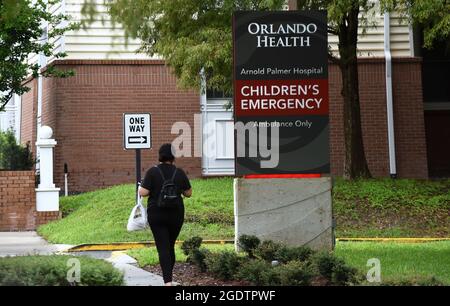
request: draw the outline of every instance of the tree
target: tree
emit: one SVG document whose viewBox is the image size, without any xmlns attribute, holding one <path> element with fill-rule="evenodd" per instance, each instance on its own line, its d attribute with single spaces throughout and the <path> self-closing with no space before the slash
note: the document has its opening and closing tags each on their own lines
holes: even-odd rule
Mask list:
<svg viewBox="0 0 450 306">
<path fill-rule="evenodd" d="M 158 55 L 163 57 L 165 61 L 173 70 L 181 87 L 199 89 L 202 81 L 200 71 L 204 68 L 208 88 L 226 92 L 231 95 L 232 89 L 232 30 L 231 23 L 233 10 L 274 10 L 281 9 L 286 0 L 172 0 L 168 1 L 160 0 L 103 0 L 106 6 L 112 22 L 122 24 L 127 37 L 138 38 L 142 41 L 141 51 L 151 55 Z M 83 10 L 88 22 L 99 14 L 96 0 L 86 0 Z"/>
<path fill-rule="evenodd" d="M 159 0 L 104 0 L 112 21 L 122 24 L 128 37 L 141 39 L 142 43 L 141 51 L 152 55 L 157 54 L 163 57 L 168 65 L 173 68 L 181 86 L 198 89 L 201 85 L 201 77 L 199 73 L 203 67 L 206 75 L 208 88 L 220 90 L 228 93 L 232 93 L 232 49 L 231 18 L 233 10 L 269 10 L 280 9 L 286 1 L 270 0 L 173 0 L 169 1 Z M 443 36 L 449 37 L 450 21 L 448 0 L 380 0 L 377 7 L 373 1 L 365 0 L 297 0 L 298 9 L 327 9 L 329 18 L 329 32 L 339 37 L 339 57 L 329 53 L 330 60 L 337 64 L 341 71 L 343 83 L 342 92 L 344 103 L 344 115 L 345 153 L 344 177 L 351 179 L 371 177 L 364 150 L 361 125 L 357 53 L 358 29 L 362 22 L 370 27 L 369 13 L 375 10 L 386 11 L 397 10 L 416 21 L 426 24 L 425 31 L 425 46 L 431 46 L 433 42 Z M 85 15 L 90 16 L 97 14 L 95 0 L 86 0 L 84 8 Z"/>
<path fill-rule="evenodd" d="M 31 170 L 34 165 L 35 161 L 31 151 L 29 142 L 24 146 L 18 144 L 14 134 L 11 130 L 4 132 L 0 132 L 0 170 Z"/>
<path fill-rule="evenodd" d="M 410 18 L 410 22 L 418 22 L 427 25 L 424 29 L 426 47 L 431 47 L 435 41 L 443 37 L 448 37 L 450 30 L 450 5 L 447 0 L 381 0 L 377 3 L 369 0 L 297 0 L 297 9 L 324 9 L 328 10 L 329 33 L 338 36 L 339 41 L 338 46 L 339 54 L 338 58 L 329 51 L 329 59 L 340 67 L 342 79 L 342 88 L 341 92 L 344 102 L 344 138 L 345 144 L 344 177 L 351 179 L 360 177 L 364 178 L 371 177 L 364 151 L 361 124 L 359 88 L 357 57 L 358 30 L 361 23 L 370 26 L 370 14 L 380 9 L 381 13 L 395 10 Z"/>
<path fill-rule="evenodd" d="M 55 0 L 46 1 L 42 0 L 30 1 L 32 0 L 0 0 L 0 111 L 3 111 L 8 101 L 12 98 L 14 94 L 22 95 L 30 89 L 23 85 L 23 81 L 30 75 L 36 77 L 40 74 L 47 77 L 66 77 L 74 74 L 72 71 L 62 71 L 50 66 L 44 72 L 40 72 L 40 66 L 36 63 L 32 63 L 28 61 L 29 56 L 33 54 L 43 54 L 48 57 L 53 56 L 57 58 L 65 57 L 65 53 L 55 52 L 54 39 L 68 30 L 77 28 L 77 25 L 73 23 L 68 23 L 68 16 L 61 14 L 52 15 L 48 8 L 59 1 Z M 48 32 L 44 28 L 42 24 L 48 24 Z M 68 25 L 63 25 L 66 20 Z"/>
</svg>

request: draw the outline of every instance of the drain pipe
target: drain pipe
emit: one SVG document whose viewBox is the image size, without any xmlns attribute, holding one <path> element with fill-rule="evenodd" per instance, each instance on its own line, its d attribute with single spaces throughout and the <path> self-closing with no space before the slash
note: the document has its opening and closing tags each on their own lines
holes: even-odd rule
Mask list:
<svg viewBox="0 0 450 306">
<path fill-rule="evenodd" d="M 390 13 L 386 12 L 384 14 L 384 53 L 385 57 L 386 91 L 387 115 L 388 135 L 389 158 L 390 174 L 391 178 L 397 178 L 395 147 L 394 120 L 393 103 L 392 76 L 392 58 L 390 44 Z"/>
<path fill-rule="evenodd" d="M 68 167 L 67 163 L 64 163 L 64 175 L 65 195 L 67 198 L 68 194 Z"/>
</svg>

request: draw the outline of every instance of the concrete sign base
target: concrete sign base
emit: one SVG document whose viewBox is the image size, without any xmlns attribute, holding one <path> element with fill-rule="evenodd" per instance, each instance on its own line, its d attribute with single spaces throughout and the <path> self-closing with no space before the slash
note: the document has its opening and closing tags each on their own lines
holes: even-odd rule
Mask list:
<svg viewBox="0 0 450 306">
<path fill-rule="evenodd" d="M 244 234 L 257 236 L 262 240 L 272 240 L 294 246 L 300 246 L 305 245 L 317 250 L 331 250 L 334 245 L 334 238 L 332 216 L 332 200 L 331 196 L 332 182 L 330 177 L 324 178 L 300 179 L 251 179 L 235 178 L 234 185 L 235 233 L 237 238 Z"/>
</svg>

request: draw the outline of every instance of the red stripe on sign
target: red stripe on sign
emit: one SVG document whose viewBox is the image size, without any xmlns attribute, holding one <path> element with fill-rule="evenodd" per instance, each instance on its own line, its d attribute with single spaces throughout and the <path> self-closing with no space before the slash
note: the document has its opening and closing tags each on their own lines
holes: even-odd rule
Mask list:
<svg viewBox="0 0 450 306">
<path fill-rule="evenodd" d="M 237 117 L 241 116 L 294 115 L 327 115 L 329 111 L 328 86 L 328 79 L 306 79 L 302 80 L 235 80 L 235 109 Z"/>
<path fill-rule="evenodd" d="M 253 179 L 272 178 L 320 178 L 321 176 L 321 174 L 252 174 L 250 175 L 244 175 L 243 177 L 247 179 Z"/>
</svg>

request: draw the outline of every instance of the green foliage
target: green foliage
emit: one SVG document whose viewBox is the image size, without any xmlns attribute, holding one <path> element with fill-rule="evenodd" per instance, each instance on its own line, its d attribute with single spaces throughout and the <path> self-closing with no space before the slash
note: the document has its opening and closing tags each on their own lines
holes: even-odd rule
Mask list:
<svg viewBox="0 0 450 306">
<path fill-rule="evenodd" d="M 409 14 L 413 22 L 423 27 L 424 31 L 424 47 L 431 49 L 436 41 L 447 41 L 447 47 L 450 47 L 450 43 L 448 39 L 450 36 L 450 2 L 445 0 L 424 0 L 420 1 L 408 0 L 403 0 L 407 3 L 404 6 Z"/>
<path fill-rule="evenodd" d="M 319 274 L 328 280 L 331 280 L 334 268 L 339 260 L 339 259 L 331 255 L 330 253 L 326 252 L 319 252 L 314 256 L 313 261 L 316 267 Z"/>
<path fill-rule="evenodd" d="M 55 48 L 54 39 L 68 30 L 76 28 L 78 25 L 68 23 L 68 16 L 61 14 L 53 14 L 48 7 L 60 1 L 54 0 L 45 1 L 41 0 L 34 1 L 28 0 L 0 0 L 0 94 L 0 111 L 3 111 L 6 105 L 11 98 L 15 94 L 21 95 L 30 90 L 22 83 L 30 73 L 35 77 L 40 74 L 38 64 L 32 64 L 27 62 L 27 58 L 33 54 L 42 54 L 48 57 L 53 56 L 58 59 L 67 55 L 60 52 L 54 52 Z M 48 67 L 47 71 L 40 73 L 44 76 L 66 77 L 74 74 L 72 71 L 64 71 L 58 70 L 53 67 Z M 45 31 L 40 25 L 47 22 L 49 31 Z"/>
<path fill-rule="evenodd" d="M 191 88 L 199 89 L 202 82 L 201 72 L 203 68 L 207 81 L 207 86 L 212 89 L 222 90 L 231 93 L 232 85 L 232 36 L 231 27 L 233 10 L 276 10 L 281 8 L 285 1 L 281 0 L 212 0 L 196 1 L 176 0 L 166 1 L 144 0 L 113 0 L 111 1 L 104 1 L 113 22 L 119 22 L 124 26 L 126 35 L 133 38 L 140 38 L 142 42 L 141 50 L 151 55 L 157 54 L 163 57 L 169 66 L 171 66 L 179 81 L 180 85 Z M 94 0 L 86 0 L 83 11 L 87 15 L 91 17 L 99 13 Z"/>
<path fill-rule="evenodd" d="M 231 94 L 232 84 L 232 46 L 231 17 L 234 10 L 279 10 L 286 2 L 282 0 L 207 0 L 203 1 L 185 0 L 160 1 L 154 0 L 103 0 L 113 23 L 120 23 L 124 27 L 127 37 L 140 38 L 142 42 L 141 51 L 152 55 L 157 54 L 163 57 L 172 68 L 182 86 L 198 89 L 202 81 L 200 71 L 204 69 L 208 88 L 222 90 Z M 298 9 L 328 9 L 329 32 L 337 35 L 348 26 L 349 15 L 360 15 L 360 24 L 368 26 L 374 25 L 374 17 L 376 12 L 390 11 L 395 10 L 409 15 L 415 22 L 425 25 L 425 46 L 431 46 L 436 39 L 444 39 L 449 36 L 450 24 L 449 3 L 445 0 L 424 0 L 420 1 L 406 0 L 381 0 L 376 7 L 375 1 L 361 0 L 297 0 Z M 85 0 L 82 12 L 88 22 L 94 21 L 100 14 L 95 0 Z M 347 49 L 352 47 L 343 41 L 339 48 Z"/>
<path fill-rule="evenodd" d="M 334 266 L 333 269 L 331 278 L 331 282 L 333 285 L 346 286 L 352 285 L 356 285 L 360 283 L 363 277 L 359 274 L 357 269 L 353 267 L 346 265 L 344 261 L 340 260 L 338 260 Z"/>
<path fill-rule="evenodd" d="M 390 279 L 386 281 L 385 281 L 380 285 L 387 286 L 445 286 L 445 283 L 433 276 L 423 277 L 425 276 L 411 276 L 411 277 L 396 279 Z"/>
<path fill-rule="evenodd" d="M 244 252 L 246 252 L 249 257 L 252 258 L 254 257 L 254 253 L 256 249 L 260 244 L 260 240 L 258 237 L 249 235 L 241 235 L 238 240 L 238 243 Z"/>
<path fill-rule="evenodd" d="M 203 273 L 207 270 L 207 266 L 205 261 L 208 256 L 210 256 L 211 252 L 208 249 L 204 248 L 199 248 L 201 249 L 196 249 L 192 250 L 189 256 L 191 262 L 197 266 Z"/>
<path fill-rule="evenodd" d="M 265 260 L 270 262 L 274 260 L 277 260 L 277 254 L 283 247 L 283 245 L 270 240 L 264 240 L 258 247 L 255 251 L 255 255 L 261 259 Z"/>
<path fill-rule="evenodd" d="M 206 265 L 208 271 L 212 273 L 220 279 L 224 280 L 228 280 L 233 279 L 237 272 L 241 264 L 242 260 L 237 254 L 236 252 L 230 251 L 225 251 L 218 253 L 212 253 L 207 256 L 205 260 Z"/>
<path fill-rule="evenodd" d="M 58 256 L 35 256 L 13 257 L 0 258 L 0 286 L 118 286 L 124 284 L 123 278 L 123 274 L 117 270 L 109 263 L 105 261 L 86 257 Z M 67 281 L 68 270 L 74 266 L 68 260 L 74 257 L 80 261 L 80 283 Z"/>
<path fill-rule="evenodd" d="M 295 247 L 291 247 L 283 246 L 276 252 L 275 256 L 276 260 L 281 261 L 279 262 L 286 263 L 292 261 L 307 261 L 314 253 L 314 251 L 310 248 L 305 246 Z"/>
<path fill-rule="evenodd" d="M 325 278 L 329 281 L 334 285 L 352 285 L 359 284 L 362 280 L 361 276 L 356 268 L 346 265 L 344 261 L 330 253 L 326 252 L 320 252 L 312 258 L 312 264 L 319 274 Z"/>
<path fill-rule="evenodd" d="M 2 132 L 0 130 L 0 170 L 31 170 L 34 164 L 34 160 L 31 152 L 29 143 L 26 144 L 26 146 L 18 145 L 13 132 L 12 131 Z"/>
<path fill-rule="evenodd" d="M 198 250 L 200 247 L 203 239 L 200 237 L 196 236 L 183 241 L 181 248 L 186 256 L 189 256 L 194 250 Z"/>
<path fill-rule="evenodd" d="M 185 256 L 187 256 L 186 261 L 190 262 L 197 266 L 202 272 L 206 271 L 207 267 L 205 261 L 205 260 L 210 253 L 209 249 L 204 248 L 200 248 L 203 239 L 197 236 L 186 240 L 182 243 L 181 248 Z"/>
<path fill-rule="evenodd" d="M 450 3 L 445 0 L 422 0 L 418 1 L 414 0 L 380 0 L 377 6 L 374 1 L 362 0 L 343 0 L 339 1 L 331 0 L 297 0 L 297 7 L 300 9 L 327 9 L 330 26 L 329 31 L 334 34 L 338 34 L 350 11 L 355 8 L 359 8 L 360 14 L 360 19 L 364 24 L 370 26 L 374 24 L 370 21 L 376 11 L 382 12 L 386 11 L 390 12 L 395 11 L 397 12 L 411 23 L 415 23 L 423 26 L 424 36 L 424 46 L 427 48 L 432 48 L 434 43 L 438 41 L 446 41 L 450 36 Z"/>
<path fill-rule="evenodd" d="M 279 285 L 280 282 L 278 273 L 270 264 L 263 260 L 259 259 L 250 260 L 243 263 L 236 275 L 236 279 L 247 281 L 257 286 L 268 286 Z"/>
<path fill-rule="evenodd" d="M 280 285 L 285 286 L 307 286 L 311 284 L 311 281 L 314 275 L 314 272 L 312 267 L 308 262 L 292 261 L 288 263 L 277 267 L 278 273 L 279 273 Z"/>
</svg>

